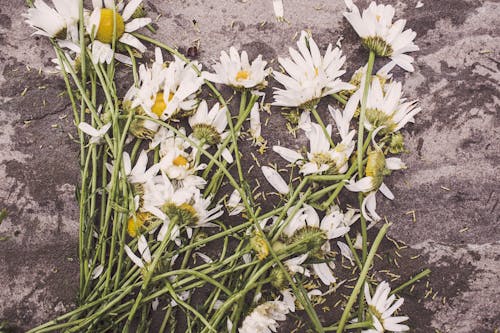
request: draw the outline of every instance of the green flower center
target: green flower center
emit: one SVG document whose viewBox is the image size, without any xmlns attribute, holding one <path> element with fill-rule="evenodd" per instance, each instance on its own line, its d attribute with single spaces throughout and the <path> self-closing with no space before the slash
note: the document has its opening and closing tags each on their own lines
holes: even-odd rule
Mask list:
<svg viewBox="0 0 500 333">
<path fill-rule="evenodd" d="M 211 125 L 207 124 L 195 124 L 193 127 L 193 136 L 199 140 L 203 140 L 206 143 L 210 145 L 214 145 L 220 143 L 221 141 L 221 137 L 219 133 L 215 127 Z"/>
<path fill-rule="evenodd" d="M 138 138 L 143 139 L 152 139 L 157 132 L 145 127 L 145 120 L 134 117 L 130 124 L 129 129 L 130 134 Z M 131 101 L 123 101 L 123 112 L 128 115 L 130 112 L 134 112 L 136 116 L 137 115 L 142 116 L 146 115 L 142 107 L 139 106 L 133 109 L 131 107 Z"/>
<path fill-rule="evenodd" d="M 372 37 L 368 37 L 362 40 L 362 44 L 367 48 L 373 51 L 377 56 L 388 57 L 392 55 L 393 51 L 393 50 L 390 44 L 388 43 L 382 38 L 378 36 L 374 36 Z"/>
<path fill-rule="evenodd" d="M 382 126 L 386 126 L 380 130 L 380 134 L 386 134 L 394 131 L 397 125 L 392 119 L 392 116 L 388 115 L 382 111 L 377 109 L 366 109 L 366 119 L 376 128 Z"/>
<path fill-rule="evenodd" d="M 192 205 L 188 203 L 184 203 L 180 205 L 177 205 L 173 203 L 166 203 L 162 208 L 163 212 L 171 219 L 177 217 L 179 224 L 189 224 L 193 225 L 199 223 L 199 218 L 196 209 Z"/>
<path fill-rule="evenodd" d="M 63 28 L 54 35 L 54 38 L 57 39 L 66 39 L 67 37 L 67 28 L 65 27 Z"/>
<path fill-rule="evenodd" d="M 378 189 L 382 183 L 384 176 L 386 172 L 385 163 L 385 157 L 382 151 L 378 150 L 375 150 L 368 153 L 368 157 L 366 166 L 365 171 L 366 176 L 372 177 L 373 179 L 372 185 L 374 189 Z"/>
<path fill-rule="evenodd" d="M 330 155 L 326 153 L 314 153 L 311 162 L 315 163 L 320 166 L 325 164 L 329 166 L 329 167 L 325 172 L 325 174 L 334 174 L 338 172 L 337 165 L 335 161 L 331 159 Z"/>
<path fill-rule="evenodd" d="M 389 146 L 389 152 L 393 154 L 399 154 L 403 152 L 405 152 L 404 142 L 404 138 L 402 134 L 398 132 L 399 133 L 396 133 L 391 136 L 391 140 Z"/>
<path fill-rule="evenodd" d="M 311 257 L 319 255 L 321 251 L 321 248 L 327 240 L 326 233 L 318 227 L 306 226 L 296 231 L 291 238 L 286 242 L 290 245 L 296 245 L 301 244 L 301 246 L 297 252 L 304 253 L 309 253 Z"/>
</svg>

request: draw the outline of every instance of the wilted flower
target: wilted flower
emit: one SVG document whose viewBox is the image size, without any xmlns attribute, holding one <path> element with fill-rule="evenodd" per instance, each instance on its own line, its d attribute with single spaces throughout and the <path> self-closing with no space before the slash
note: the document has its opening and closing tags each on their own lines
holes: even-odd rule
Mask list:
<svg viewBox="0 0 500 333">
<path fill-rule="evenodd" d="M 376 77 L 372 81 L 370 89 L 368 93 L 366 108 L 366 119 L 365 126 L 369 129 L 374 129 L 382 126 L 380 133 L 384 134 L 397 132 L 409 122 L 414 122 L 414 116 L 420 112 L 421 108 L 416 106 L 416 101 L 406 102 L 406 98 L 402 98 L 402 84 L 398 82 L 387 83 L 382 87 L 380 79 Z"/>
<path fill-rule="evenodd" d="M 405 300 L 401 298 L 396 301 L 396 296 L 394 295 L 389 296 L 391 290 L 389 284 L 384 281 L 378 285 L 373 296 L 370 295 L 368 284 L 365 284 L 364 290 L 365 294 L 365 298 L 368 305 L 368 310 L 372 317 L 374 329 L 364 330 L 361 332 L 368 333 L 382 333 L 386 331 L 401 332 L 408 331 L 409 327 L 400 323 L 410 319 L 406 316 L 392 316 L 394 312 L 400 308 L 404 301 Z"/>
<path fill-rule="evenodd" d="M 286 315 L 290 312 L 295 312 L 295 297 L 288 291 L 286 290 L 282 292 L 283 294 L 283 300 L 268 301 L 256 307 L 250 314 L 246 316 L 239 330 L 239 333 L 268 333 L 275 332 L 279 326 L 278 321 L 282 321 L 286 320 Z"/>
<path fill-rule="evenodd" d="M 50 7 L 42 0 L 35 0 L 32 8 L 29 8 L 27 13 L 22 15 L 26 18 L 26 23 L 38 30 L 33 34 L 37 34 L 62 40 L 69 39 L 76 41 L 78 38 L 78 29 L 77 25 L 79 18 L 79 0 L 51 0 L 55 7 L 55 9 Z"/>
<path fill-rule="evenodd" d="M 216 73 L 203 72 L 203 77 L 209 81 L 228 85 L 236 89 L 253 88 L 261 89 L 267 86 L 266 77 L 270 74 L 270 69 L 265 69 L 267 62 L 262 60 L 262 56 L 260 54 L 250 65 L 246 51 L 242 51 L 241 58 L 235 47 L 231 47 L 229 51 L 229 55 L 224 51 L 221 52 L 220 63 L 215 64 L 213 67 Z"/>
<path fill-rule="evenodd" d="M 406 165 L 402 162 L 400 158 L 390 157 L 392 158 L 386 158 L 380 147 L 376 143 L 374 139 L 380 127 L 373 132 L 372 141 L 375 149 L 368 153 L 367 163 L 365 169 L 365 177 L 358 180 L 352 179 L 344 186 L 349 190 L 355 192 L 363 192 L 368 194 L 364 199 L 361 207 L 363 216 L 369 221 L 377 221 L 381 219 L 379 215 L 376 212 L 376 199 L 375 195 L 378 189 L 389 199 L 393 201 L 394 195 L 390 190 L 383 182 L 384 176 L 388 174 L 393 170 L 398 170 L 406 168 Z M 367 214 L 367 209 L 370 214 Z"/>
<path fill-rule="evenodd" d="M 358 7 L 353 4 L 352 0 L 345 0 L 347 7 L 350 11 L 343 14 L 362 39 L 363 45 L 374 52 L 379 56 L 389 57 L 399 66 L 408 71 L 414 71 L 412 64 L 413 58 L 405 53 L 419 50 L 418 46 L 413 43 L 416 33 L 410 29 L 403 31 L 406 21 L 401 19 L 393 23 L 392 22 L 395 13 L 395 9 L 390 5 L 378 5 L 374 2 L 371 2 L 368 8 L 364 10 L 361 16 Z"/>
<path fill-rule="evenodd" d="M 339 132 L 341 135 L 342 141 L 334 147 L 332 147 L 330 141 L 319 124 L 308 121 L 302 124 L 303 129 L 307 126 L 305 133 L 310 142 L 310 149 L 307 153 L 307 158 L 303 158 L 302 154 L 287 148 L 279 146 L 273 146 L 273 150 L 289 162 L 300 164 L 300 172 L 305 175 L 325 173 L 330 174 L 341 174 L 346 172 L 348 168 L 348 160 L 354 149 L 354 139 L 355 130 L 349 131 L 349 123 L 350 119 L 346 120 L 341 114 L 334 120 L 338 121 Z M 326 128 L 327 133 L 331 137 L 332 131 L 332 127 L 330 123 Z"/>
<path fill-rule="evenodd" d="M 274 73 L 274 78 L 286 88 L 284 89 L 276 88 L 274 95 L 275 100 L 272 104 L 277 106 L 294 107 L 298 107 L 308 109 L 314 107 L 318 102 L 321 97 L 345 90 L 354 89 L 352 85 L 341 81 L 339 77 L 345 73 L 341 68 L 345 61 L 345 56 L 342 56 L 340 48 L 334 48 L 329 44 L 324 56 L 322 57 L 318 47 L 314 40 L 303 30 L 297 43 L 300 53 L 292 48 L 288 49 L 292 58 L 278 58 L 279 63 L 284 68 L 288 75 L 277 72 Z"/>
</svg>

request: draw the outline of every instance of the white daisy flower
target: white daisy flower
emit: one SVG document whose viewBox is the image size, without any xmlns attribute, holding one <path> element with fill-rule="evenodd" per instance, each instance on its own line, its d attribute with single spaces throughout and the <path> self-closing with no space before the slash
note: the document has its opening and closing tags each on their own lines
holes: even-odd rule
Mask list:
<svg viewBox="0 0 500 333">
<path fill-rule="evenodd" d="M 366 119 L 365 126 L 368 130 L 383 126 L 384 127 L 380 132 L 384 134 L 397 132 L 409 122 L 414 122 L 414 116 L 420 112 L 421 108 L 416 106 L 416 101 L 407 102 L 405 98 L 402 98 L 402 84 L 398 82 L 387 83 L 382 87 L 380 79 L 375 77 L 371 83 L 371 87 L 368 93 L 366 109 Z"/>
<path fill-rule="evenodd" d="M 184 188 L 176 189 L 168 177 L 163 174 L 161 174 L 143 185 L 143 203 L 141 210 L 150 213 L 164 221 L 167 219 L 167 215 L 162 211 L 162 207 L 165 203 L 170 202 L 179 205 L 189 201 L 190 197 L 192 196 L 192 192 L 190 188 Z"/>
<path fill-rule="evenodd" d="M 103 62 L 110 63 L 114 56 L 114 54 L 111 46 L 113 41 L 113 33 L 116 25 L 115 35 L 116 41 L 132 46 L 141 53 L 145 52 L 146 47 L 135 37 L 131 33 L 151 23 L 151 18 L 134 18 L 132 17 L 137 8 L 141 5 L 142 0 L 131 0 L 125 7 L 123 2 L 119 2 L 114 10 L 114 1 L 106 0 L 92 0 L 94 9 L 88 18 L 86 26 L 87 32 L 91 37 L 92 41 L 91 45 L 92 59 L 94 63 L 101 63 Z"/>
<path fill-rule="evenodd" d="M 157 133 L 152 141 L 150 145 L 150 150 L 160 145 L 159 153 L 160 157 L 164 157 L 171 148 L 175 148 L 181 150 L 186 150 L 191 147 L 190 143 L 184 139 L 186 132 L 182 126 L 178 131 L 183 135 L 176 135 L 176 133 L 167 128 L 162 127 Z"/>
<path fill-rule="evenodd" d="M 261 89 L 267 86 L 266 78 L 270 73 L 270 69 L 265 69 L 267 62 L 262 60 L 262 55 L 259 55 L 250 65 L 246 51 L 242 51 L 241 57 L 235 47 L 231 47 L 229 51 L 229 55 L 224 51 L 221 52 L 220 63 L 216 63 L 213 67 L 215 73 L 203 72 L 203 77 L 209 81 L 228 85 L 236 89 L 248 89 L 252 88 Z"/>
<path fill-rule="evenodd" d="M 213 208 L 209 209 L 212 203 L 211 197 L 204 198 L 201 192 L 196 188 L 191 199 L 192 205 L 196 213 L 197 219 L 196 219 L 194 227 L 217 227 L 217 224 L 210 223 L 224 214 L 224 213 L 222 204 L 216 204 Z"/>
<path fill-rule="evenodd" d="M 261 169 L 263 174 L 266 179 L 271 185 L 275 189 L 281 194 L 287 194 L 290 190 L 288 184 L 287 184 L 279 173 L 279 172 L 272 168 L 267 166 L 262 166 Z"/>
<path fill-rule="evenodd" d="M 33 34 L 37 34 L 61 40 L 70 39 L 74 41 L 78 40 L 78 29 L 77 24 L 79 20 L 79 0 L 52 0 L 55 9 L 50 7 L 42 0 L 35 0 L 32 8 L 29 8 L 27 13 L 22 15 L 26 18 L 26 22 L 38 31 Z"/>
<path fill-rule="evenodd" d="M 221 204 L 216 204 L 213 208 L 209 208 L 212 204 L 211 197 L 204 198 L 199 189 L 192 187 L 184 187 L 176 189 L 166 176 L 160 176 L 155 181 L 144 184 L 144 210 L 148 211 L 164 221 L 169 220 L 177 219 L 177 225 L 188 225 L 188 236 L 191 236 L 192 228 L 197 227 L 213 227 L 218 226 L 210 222 L 222 216 L 223 212 Z"/>
<path fill-rule="evenodd" d="M 160 145 L 159 153 L 160 157 L 160 168 L 165 175 L 173 182 L 176 188 L 191 187 L 203 188 L 206 184 L 206 180 L 201 177 L 196 175 L 197 172 L 206 169 L 206 163 L 196 164 L 196 148 L 191 146 L 191 144 L 181 136 L 177 136 L 174 132 L 162 127 L 157 133 L 150 144 L 150 150 Z M 184 128 L 180 128 L 180 132 L 185 134 Z"/>
<path fill-rule="evenodd" d="M 167 64 L 164 62 L 161 50 L 157 47 L 155 50 L 155 61 L 150 68 L 142 64 L 139 68 L 139 74 L 140 82 L 139 87 L 131 87 L 128 94 L 130 100 L 132 100 L 132 108 L 139 107 L 149 116 L 156 119 L 167 120 L 167 119 L 185 115 L 191 113 L 196 107 L 198 103 L 196 95 L 203 83 L 203 79 L 199 76 L 192 66 L 195 66 L 199 71 L 203 67 L 195 61 L 188 64 L 174 55 L 174 61 Z"/>
<path fill-rule="evenodd" d="M 172 135 L 168 137 L 161 143 L 160 152 L 161 159 L 159 163 L 161 171 L 164 172 L 169 179 L 176 182 L 176 186 L 179 187 L 193 186 L 203 188 L 207 182 L 201 177 L 196 175 L 197 172 L 205 168 L 207 164 L 196 164 L 196 150 L 192 148 L 188 142 L 181 137 L 174 135 L 171 131 Z"/>
<path fill-rule="evenodd" d="M 356 221 L 359 215 L 356 216 L 350 211 L 344 215 L 337 206 L 332 206 L 328 214 L 320 221 L 319 217 L 315 209 L 308 205 L 304 204 L 304 206 L 294 217 L 284 229 L 283 233 L 289 237 L 292 237 L 302 230 L 310 229 L 316 229 L 322 231 L 324 237 L 324 242 L 321 246 L 321 252 L 328 253 L 331 251 L 329 240 L 344 236 L 350 229 L 350 225 Z M 312 265 L 316 274 L 325 285 L 329 285 L 337 280 L 333 275 L 333 270 L 336 266 L 331 262 L 313 263 Z"/>
<path fill-rule="evenodd" d="M 379 191 L 383 193 L 388 199 L 393 200 L 394 196 L 390 189 L 383 183 L 384 175 L 393 170 L 398 170 L 406 168 L 406 166 L 400 158 L 390 157 L 392 158 L 386 158 L 384 154 L 376 143 L 374 139 L 377 133 L 382 128 L 378 128 L 373 132 L 372 139 L 372 144 L 374 145 L 375 149 L 369 152 L 365 169 L 365 177 L 362 178 L 356 181 L 354 176 L 345 186 L 349 191 L 356 192 L 363 192 L 369 194 L 363 200 L 361 209 L 364 217 L 369 221 L 378 222 L 381 218 L 376 212 L 376 192 Z"/>
<path fill-rule="evenodd" d="M 407 316 L 392 316 L 396 310 L 400 308 L 404 301 L 403 297 L 397 300 L 395 295 L 389 296 L 391 289 L 388 283 L 384 281 L 378 285 L 373 296 L 370 295 L 368 284 L 365 284 L 364 291 L 366 301 L 368 305 L 368 310 L 372 317 L 374 329 L 364 330 L 361 332 L 368 333 L 382 333 L 386 331 L 399 332 L 409 331 L 409 327 L 401 323 L 409 319 Z"/>
<path fill-rule="evenodd" d="M 283 293 L 283 300 L 268 301 L 258 306 L 249 314 L 245 318 L 242 325 L 239 329 L 239 333 L 268 333 L 275 332 L 279 326 L 278 321 L 282 321 L 286 320 L 286 315 L 290 312 L 295 312 L 295 297 L 288 291 L 286 290 L 281 293 Z"/>
<path fill-rule="evenodd" d="M 352 0 L 345 0 L 347 7 L 351 12 L 344 12 L 344 15 L 351 24 L 357 33 L 362 39 L 363 45 L 374 52 L 379 56 L 389 57 L 399 66 L 408 71 L 413 71 L 413 58 L 405 53 L 419 50 L 418 46 L 413 43 L 416 33 L 410 29 L 403 31 L 406 21 L 401 19 L 393 23 L 392 21 L 396 10 L 390 5 L 378 5 L 374 2 L 371 2 L 368 8 L 364 10 L 361 16 L 358 7 L 353 4 Z"/>
<path fill-rule="evenodd" d="M 308 109 L 315 106 L 321 97 L 335 93 L 344 90 L 349 90 L 355 87 L 342 81 L 338 78 L 345 73 L 345 70 L 340 70 L 346 59 L 341 53 L 339 48 L 334 49 L 330 43 L 323 58 L 316 43 L 306 32 L 302 31 L 301 35 L 297 43 L 300 53 L 292 48 L 288 49 L 292 58 L 278 58 L 280 65 L 284 68 L 288 75 L 277 72 L 274 73 L 274 78 L 286 88 L 282 89 L 276 88 L 274 95 L 274 100 L 273 105 L 289 107 L 297 107 Z"/>
<path fill-rule="evenodd" d="M 152 261 L 151 253 L 148 246 L 147 241 L 142 234 L 138 239 L 137 246 L 138 244 L 138 249 L 140 256 L 135 255 L 133 251 L 126 245 L 124 247 L 126 253 L 135 265 L 142 269 L 147 267 Z"/>
<path fill-rule="evenodd" d="M 196 111 L 188 120 L 190 125 L 193 130 L 193 137 L 210 145 L 218 144 L 228 134 L 225 132 L 227 125 L 226 108 L 220 108 L 219 103 L 216 103 L 208 112 L 208 107 L 206 101 L 202 100 Z"/>
<path fill-rule="evenodd" d="M 227 137 L 228 133 L 226 130 L 227 124 L 226 107 L 221 108 L 218 102 L 208 112 L 208 106 L 205 100 L 202 100 L 196 111 L 188 120 L 193 132 L 190 136 L 197 142 L 204 143 L 203 148 L 208 148 L 209 146 L 216 145 L 220 148 L 220 143 Z M 233 159 L 232 155 L 228 149 L 224 148 L 222 152 L 222 156 L 228 163 L 232 163 Z M 193 148 L 196 152 L 196 147 Z"/>
<path fill-rule="evenodd" d="M 199 71 L 202 69 L 202 65 L 195 61 L 188 64 L 182 60 L 174 56 L 174 61 L 169 64 L 166 70 L 166 77 L 163 86 L 163 93 L 165 97 L 168 91 L 168 100 L 164 98 L 166 105 L 161 116 L 158 116 L 163 120 L 174 117 L 181 117 L 191 114 L 198 104 L 198 100 L 196 98 L 196 94 L 203 84 L 203 80 L 193 68 L 195 65 Z M 151 110 L 157 115 L 160 114 L 160 110 L 155 110 L 152 106 Z"/>
<path fill-rule="evenodd" d="M 279 146 L 273 146 L 273 150 L 283 158 L 292 163 L 297 163 L 300 167 L 300 172 L 304 175 L 325 173 L 332 174 L 342 174 L 346 172 L 348 168 L 348 161 L 354 149 L 354 140 L 355 131 L 348 131 L 349 121 L 347 121 L 341 115 L 338 117 L 334 116 L 334 119 L 339 122 L 338 126 L 342 141 L 334 147 L 331 147 L 330 142 L 325 135 L 323 130 L 319 124 L 307 122 L 307 128 L 306 135 L 310 142 L 310 150 L 307 154 L 307 158 L 303 158 L 303 156 L 297 152 L 287 148 Z M 332 129 L 331 123 L 325 128 L 331 137 Z"/>
</svg>

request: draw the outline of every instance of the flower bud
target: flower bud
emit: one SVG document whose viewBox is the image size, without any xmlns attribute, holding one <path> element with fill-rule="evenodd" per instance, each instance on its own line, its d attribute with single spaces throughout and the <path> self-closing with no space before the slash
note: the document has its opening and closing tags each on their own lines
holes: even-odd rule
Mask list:
<svg viewBox="0 0 500 333">
<path fill-rule="evenodd" d="M 271 270 L 270 274 L 271 284 L 272 286 L 279 290 L 283 290 L 288 288 L 289 284 L 285 274 L 279 267 L 276 267 Z"/>
<path fill-rule="evenodd" d="M 259 232 L 255 232 L 251 239 L 250 240 L 250 244 L 252 248 L 256 253 L 258 259 L 262 261 L 263 260 L 269 255 L 269 249 L 262 234 Z"/>
</svg>

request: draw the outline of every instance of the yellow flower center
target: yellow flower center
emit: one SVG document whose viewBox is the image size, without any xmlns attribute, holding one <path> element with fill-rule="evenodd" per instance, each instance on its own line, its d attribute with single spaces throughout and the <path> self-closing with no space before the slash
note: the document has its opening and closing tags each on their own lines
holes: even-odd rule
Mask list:
<svg viewBox="0 0 500 333">
<path fill-rule="evenodd" d="M 196 210 L 192 205 L 187 203 L 184 203 L 179 206 L 180 209 L 186 212 L 189 212 L 192 216 L 196 216 L 197 215 L 197 211 Z"/>
<path fill-rule="evenodd" d="M 160 117 L 163 115 L 164 110 L 165 110 L 167 105 L 164 98 L 164 94 L 163 92 L 159 92 L 156 96 L 154 105 L 153 105 L 151 109 L 153 113 Z M 168 101 L 171 101 L 174 95 L 171 91 L 169 94 Z"/>
<path fill-rule="evenodd" d="M 140 212 L 134 216 L 131 216 L 128 221 L 127 226 L 127 231 L 130 236 L 135 238 L 138 234 L 140 229 L 144 224 L 150 217 L 150 214 L 146 212 Z"/>
<path fill-rule="evenodd" d="M 115 36 L 118 40 L 123 34 L 125 30 L 124 20 L 120 14 L 115 12 L 113 20 L 113 9 L 103 8 L 101 11 L 99 26 L 97 30 L 96 39 L 104 43 L 110 43 L 113 41 L 114 19 L 116 23 L 116 27 Z"/>
<path fill-rule="evenodd" d="M 319 69 L 316 67 L 314 67 L 315 73 L 315 77 L 317 77 L 319 72 Z"/>
<path fill-rule="evenodd" d="M 176 166 L 186 166 L 188 163 L 188 161 L 184 156 L 180 155 L 175 158 L 174 157 L 173 164 Z"/>
<path fill-rule="evenodd" d="M 250 74 L 250 72 L 245 70 L 240 70 L 236 75 L 236 81 L 240 81 L 247 80 L 249 78 Z"/>
</svg>

